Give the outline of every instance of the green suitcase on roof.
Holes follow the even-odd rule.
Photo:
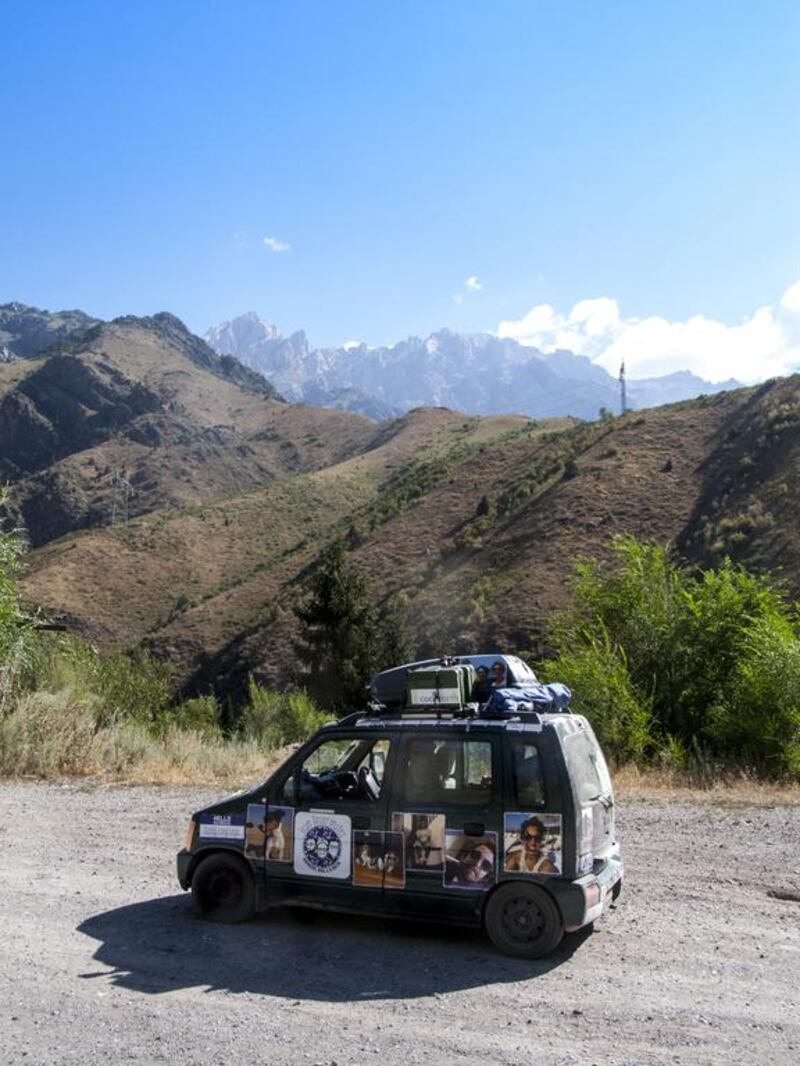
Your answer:
[[[458,708],[470,702],[475,673],[472,664],[460,664],[435,668],[426,668],[410,671],[408,675],[408,706]]]

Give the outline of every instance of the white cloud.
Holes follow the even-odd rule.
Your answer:
[[[264,245],[273,253],[279,253],[291,251],[291,246],[287,243],[273,236],[266,236],[263,240]]]
[[[348,351],[360,348],[363,342],[355,340],[349,340],[344,342],[341,346],[344,350]]]
[[[471,275],[465,280],[464,285],[468,290],[477,292],[482,290],[483,286],[476,275]]]
[[[548,304],[535,305],[522,319],[501,321],[496,332],[499,337],[508,337],[546,352],[562,348],[586,356],[615,374],[624,359],[630,378],[655,376],[688,369],[710,381],[720,381],[733,377],[747,383],[786,373],[800,367],[800,284],[799,280],[785,291],[776,306],[763,306],[733,326],[698,314],[677,323],[658,316],[623,318],[616,300],[606,297],[581,300],[564,316]]]
[[[783,294],[780,301],[780,305],[783,310],[791,312],[800,312],[800,280],[791,285]]]

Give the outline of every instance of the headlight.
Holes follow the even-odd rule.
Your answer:
[[[196,822],[192,819],[191,819],[187,828],[184,843],[184,848],[189,851],[192,849],[196,830]]]

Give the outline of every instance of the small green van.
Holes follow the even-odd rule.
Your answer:
[[[194,813],[177,864],[179,881],[204,917],[221,922],[241,921],[270,906],[292,905],[483,926],[496,946],[507,954],[533,959],[551,952],[564,936],[597,920],[622,888],[623,866],[615,836],[613,791],[605,760],[587,719],[566,710],[496,710],[463,700],[473,672],[465,680],[447,659],[436,677],[436,661],[404,666],[372,679],[372,695],[406,693],[325,726],[258,787]],[[505,663],[504,685],[525,685],[534,674],[513,656],[467,656],[454,662],[474,672],[479,659]],[[414,693],[423,693],[423,705],[414,704]]]

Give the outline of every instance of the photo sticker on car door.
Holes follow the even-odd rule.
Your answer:
[[[504,857],[503,870],[507,873],[517,873],[555,875],[562,872],[562,820],[560,814],[532,812],[509,812],[504,815]]]
[[[495,884],[498,837],[497,832],[486,832],[479,836],[466,835],[461,831],[447,829],[445,840],[445,861],[443,881],[445,887],[484,890],[491,888]]]
[[[293,854],[294,826],[295,811],[293,807],[282,806],[270,804],[267,808],[265,824],[266,832],[266,843],[265,847],[266,859],[270,861],[291,862]]]
[[[244,853],[247,858],[258,861],[265,858],[265,830],[266,804],[261,804],[248,804],[247,809],[245,827]]]
[[[345,816],[322,812],[300,812],[295,815],[294,830],[294,870],[296,874],[335,879],[349,879],[351,867],[351,818]]]
[[[404,852],[404,840],[402,832],[364,831],[353,831],[353,884],[362,887],[384,887],[388,889],[401,889],[405,887]]]
[[[404,839],[405,871],[418,870],[439,871],[443,870],[444,850],[445,816],[441,814],[395,812],[392,817],[392,828],[395,832],[402,833]]]

